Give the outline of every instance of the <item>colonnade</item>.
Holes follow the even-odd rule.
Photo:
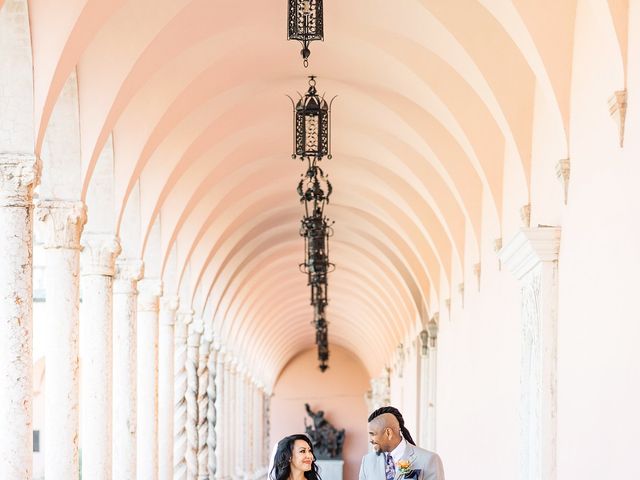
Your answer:
[[[39,180],[40,163],[34,156],[4,153],[0,155],[0,248],[3,253],[0,260],[0,317],[0,365],[0,414],[5,427],[0,439],[0,478],[11,480],[32,480],[33,324],[33,216],[42,223],[47,235],[44,239],[47,319],[45,337],[46,384],[45,401],[45,475],[48,480],[71,480],[79,478],[81,453],[82,477],[97,480],[119,479],[170,480],[256,479],[264,477],[268,460],[268,407],[270,394],[253,377],[192,310],[181,306],[177,295],[163,292],[161,279],[146,277],[141,259],[120,258],[122,249],[117,235],[84,231],[88,211],[82,202],[56,199],[40,199],[34,204],[33,191]]]

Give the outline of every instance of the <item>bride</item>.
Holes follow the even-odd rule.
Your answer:
[[[276,452],[273,459],[273,467],[270,471],[269,480],[321,480],[309,438],[303,434],[296,434],[285,437],[278,442]]]

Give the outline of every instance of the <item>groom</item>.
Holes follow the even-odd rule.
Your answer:
[[[368,418],[368,426],[370,441],[374,451],[363,457],[358,480],[387,480],[406,479],[429,480],[444,480],[444,472],[440,457],[435,453],[417,447],[405,425],[403,417],[395,407],[383,407],[374,411]]]

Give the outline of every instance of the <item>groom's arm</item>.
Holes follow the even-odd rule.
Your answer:
[[[429,460],[427,467],[422,473],[421,480],[445,480],[443,465],[441,460],[439,456],[434,453]]]

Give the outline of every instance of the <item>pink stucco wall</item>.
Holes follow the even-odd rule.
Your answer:
[[[321,409],[325,411],[325,417],[337,428],[346,428],[346,436],[344,450],[345,467],[343,480],[357,480],[359,467],[362,457],[367,451],[367,440],[366,421],[368,414],[364,396],[368,388],[368,376],[363,364],[347,350],[331,345],[330,368],[323,374],[318,370],[315,350],[308,350],[295,357],[284,369],[275,386],[271,410],[271,432],[272,446],[280,439],[287,435],[304,432],[305,402],[309,404],[314,411]]]

